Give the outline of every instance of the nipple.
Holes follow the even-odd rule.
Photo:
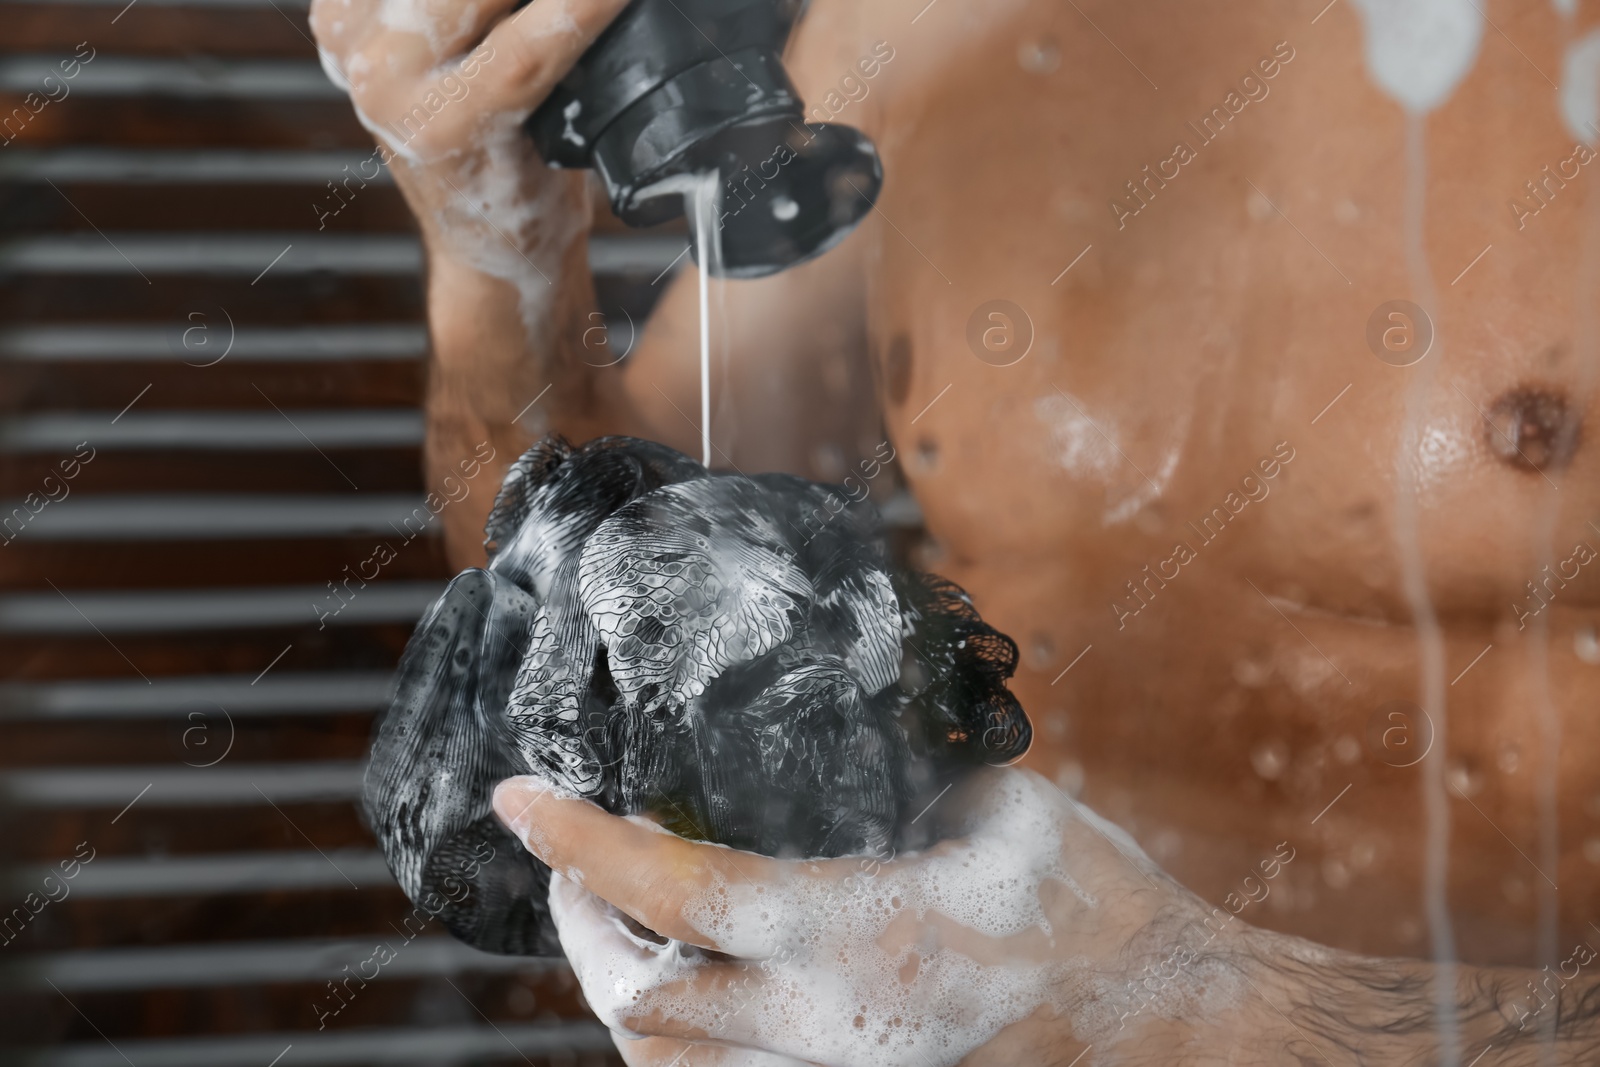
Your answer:
[[[1485,430],[1488,445],[1498,458],[1517,469],[1530,472],[1541,472],[1563,469],[1570,463],[1579,445],[1582,416],[1572,406],[1563,392],[1550,389],[1519,387],[1501,395],[1489,410],[1490,427]]]

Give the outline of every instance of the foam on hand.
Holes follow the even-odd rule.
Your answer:
[[[442,54],[446,44],[441,38],[437,5],[431,5],[425,0],[381,0],[378,10],[378,20],[388,30],[411,33],[424,37],[435,54]],[[477,6],[471,3],[462,3],[457,14],[457,25],[449,32],[450,40],[460,40],[467,37],[478,17]]]
[[[884,865],[874,877],[821,878],[798,865],[788,882],[758,886],[740,878],[735,861],[726,865],[727,877],[686,908],[683,918],[710,942],[748,963],[749,981],[708,993],[703,969],[714,965],[702,950],[676,942],[654,942],[630,930],[605,903],[567,882],[552,882],[550,906],[564,948],[596,1013],[615,1031],[626,1034],[635,1021],[655,1015],[706,1035],[710,1042],[769,1049],[812,1063],[853,1067],[950,1067],[1010,1025],[1047,1006],[1063,1010],[1068,980],[1089,970],[1087,961],[1061,961],[1056,950],[1057,931],[1046,909],[1047,892],[1067,891],[1086,909],[1100,904],[1073,876],[1063,856],[1063,827],[1073,818],[1046,781],[1027,772],[1007,772],[965,839]]]
[[[592,217],[592,200],[587,186],[553,170],[546,171],[520,127],[525,116],[505,114],[490,117],[478,135],[477,164],[451,189],[439,222],[443,232],[449,234],[453,250],[475,268],[512,284],[518,292],[520,314],[529,343],[550,336],[552,326],[550,321],[563,261],[569,249],[587,233]]]

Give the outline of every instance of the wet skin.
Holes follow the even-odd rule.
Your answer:
[[[1362,76],[1359,22],[1346,4],[1312,25],[1298,5],[1265,5],[1199,17],[1173,5],[1169,18],[1092,16],[1161,86],[1157,92],[1073,12],[1021,11],[917,88],[914,37],[880,121],[885,138],[892,183],[882,210],[905,233],[877,229],[871,330],[878,353],[909,340],[909,369],[886,373],[885,419],[941,552],[929,562],[972,590],[986,616],[1016,637],[1026,653],[1015,688],[1041,727],[1032,762],[1133,832],[1173,874],[1216,901],[1279,840],[1305,849],[1259,923],[1365,953],[1423,953],[1421,768],[1409,767],[1426,730],[1414,716],[1368,725],[1385,703],[1418,699],[1418,658],[1393,543],[1396,460],[1411,369],[1385,365],[1365,345],[1367,317],[1386,300],[1415,297],[1402,244],[1404,116]],[[1575,653],[1578,632],[1596,621],[1600,568],[1586,567],[1519,631],[1530,578],[1596,543],[1596,457],[1575,428],[1592,409],[1594,337],[1582,338],[1583,241],[1595,202],[1580,179],[1519,232],[1506,201],[1574,146],[1542,78],[1491,32],[1470,78],[1429,125],[1428,256],[1443,296],[1417,476],[1428,580],[1445,628],[1449,679],[1494,645],[1449,691],[1452,897],[1466,959],[1532,962],[1538,890],[1560,885],[1562,945],[1590,936],[1600,908],[1600,736],[1592,713],[1600,671]],[[1229,130],[1119,230],[1106,201],[1179,138],[1200,143],[1187,126],[1282,39],[1296,54]],[[998,296],[1028,310],[1037,338],[1021,363],[999,369],[974,359],[963,337],[973,309]],[[1295,455],[1219,535],[1196,527],[1283,441]],[[1503,28],[1546,70],[1559,71],[1560,24],[1546,8],[1532,7]],[[1537,833],[1539,785],[1559,776],[1560,864],[1544,862]],[[1035,75],[1018,62],[1018,44],[1049,37],[1062,51],[1058,71]],[[1144,581],[1182,542],[1198,557]],[[1560,731],[1558,764],[1547,762],[1543,715]],[[1495,248],[1454,286],[1449,282],[1489,243]],[[1051,281],[1089,243],[1094,246],[1063,279]]]
[[[1029,763],[1132,832],[1170,873],[1215,903],[1285,840],[1298,854],[1249,921],[1362,953],[1424,955],[1421,772],[1426,724],[1387,705],[1419,699],[1419,654],[1396,551],[1395,514],[1407,387],[1431,367],[1419,440],[1402,473],[1417,486],[1426,577],[1446,638],[1451,903],[1464,959],[1534,964],[1538,894],[1559,885],[1561,947],[1600,932],[1600,730],[1595,717],[1600,657],[1584,634],[1600,620],[1600,567],[1574,546],[1599,544],[1594,411],[1600,232],[1594,161],[1521,225],[1507,203],[1575,150],[1542,70],[1558,78],[1563,44],[1597,17],[1592,6],[1569,26],[1546,3],[1495,11],[1471,73],[1427,125],[1426,239],[1438,337],[1423,363],[1397,368],[1368,349],[1368,320],[1386,301],[1423,299],[1404,249],[1405,114],[1367,79],[1353,6],[1252,2],[1210,6],[1020,3],[984,6],[815,0],[792,50],[792,70],[809,102],[822,100],[880,40],[896,54],[838,116],[876,138],[889,176],[878,214],[829,256],[776,278],[728,287],[731,363],[713,423],[722,463],[837,480],[887,434],[933,539],[922,562],[967,587],[986,618],[1018,639],[1024,662],[1013,686],[1038,726]],[[562,388],[503,440],[502,460],[537,431],[636,433],[698,451],[695,279],[678,278],[632,358],[616,369],[581,364],[586,288],[564,297],[555,354],[457,357],[436,366],[429,462],[442,473],[483,426],[501,427],[555,375]],[[1026,357],[978,359],[967,339],[974,312],[993,299],[1021,307],[1034,332]],[[1278,49],[1278,71],[1212,144],[1190,129]],[[474,564],[486,492],[446,515],[455,560]],[[1197,151],[1134,215],[1126,184],[1171,158],[1180,139]],[[478,329],[451,318],[452,267],[435,262],[434,329],[441,338]],[[1560,829],[1559,863],[1540,850],[1539,798],[1554,780]]]

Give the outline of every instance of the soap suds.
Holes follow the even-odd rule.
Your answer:
[[[1061,467],[1077,477],[1094,476],[1103,479],[1114,471],[1119,461],[1115,445],[1115,425],[1106,428],[1104,419],[1098,424],[1082,413],[1082,402],[1072,402],[1060,395],[1046,395],[1035,401],[1035,416],[1048,430]]]
[[[338,65],[337,61],[333,54],[325,48],[319,46],[317,50],[320,64],[325,74],[334,85],[348,95],[352,95],[352,85]]]
[[[1071,894],[1080,909],[1097,910],[1101,902],[1071,873],[1062,831],[1080,817],[1043,778],[1020,770],[1000,779],[964,837],[921,854],[863,866],[860,875],[816,877],[797,864],[790,879],[758,885],[740,877],[736,868],[684,907],[683,920],[741,963],[729,963],[683,943],[651,941],[629,928],[607,904],[561,880],[552,881],[550,906],[562,943],[591,1005],[607,1026],[624,1035],[635,1021],[654,1016],[720,1044],[767,1049],[815,1064],[856,1067],[952,1067],[1008,1026],[1047,1006],[1069,1017],[1080,1039],[1114,1044],[1132,1007],[1127,1001],[1128,977],[1086,958],[1065,958],[1056,941],[1075,932],[1055,929],[1045,902],[1058,893]],[[1138,1014],[1223,1010],[1222,998],[1238,996],[1211,961],[1200,960],[1144,1000]],[[1091,815],[1084,817],[1140,865],[1156,869],[1123,830]]]
[[[1148,505],[1162,496],[1181,457],[1180,449],[1172,446],[1163,456],[1160,465],[1152,470],[1148,482],[1141,478],[1132,492],[1106,510],[1102,518],[1103,525],[1109,526],[1120,525],[1132,520]]]
[[[1106,487],[1107,503],[1101,522],[1107,526],[1121,525],[1133,519],[1144,508],[1163,494],[1182,456],[1177,445],[1166,449],[1158,466],[1145,472],[1133,466],[1119,440],[1120,428],[1105,415],[1087,416],[1084,402],[1065,393],[1052,393],[1034,401],[1034,417],[1048,430],[1058,464],[1075,478],[1097,480]],[[1187,431],[1189,416],[1185,414],[1175,433],[1180,440]]]
[[[474,268],[511,283],[518,290],[521,318],[528,338],[549,337],[557,279],[567,252],[588,230],[592,210],[588,185],[554,172],[539,174],[530,182],[529,168],[539,166],[514,114],[491,117],[486,130],[480,132],[479,164],[447,190],[439,230],[447,236],[455,252]]]
[[[546,26],[542,31],[535,34],[536,38],[548,38],[563,34],[572,35],[582,35],[582,29],[571,13],[569,0],[541,0],[540,9],[549,8],[545,14]],[[513,17],[519,17],[529,9],[525,7]]]
[[[318,56],[321,67],[331,82],[349,97],[353,113],[360,125],[370,133],[378,143],[391,154],[413,163],[423,162],[417,153],[402,141],[397,143],[393,133],[368,115],[358,102],[371,67],[370,61],[358,52],[345,69],[339,67],[337,58],[328,50],[318,46]]]
[[[1591,32],[1570,46],[1565,54],[1560,97],[1562,114],[1570,132],[1581,141],[1591,145],[1600,144],[1600,28]]]
[[[1366,62],[1377,86],[1412,112],[1428,112],[1444,101],[1473,66],[1483,34],[1483,16],[1474,0],[1354,0],[1364,23]]]
[[[446,52],[445,42],[439,34],[440,12],[431,10],[429,0],[382,0],[378,10],[378,21],[387,29],[423,36],[436,56]],[[477,20],[477,5],[464,3],[457,13],[457,23],[450,37],[458,41],[467,38]]]

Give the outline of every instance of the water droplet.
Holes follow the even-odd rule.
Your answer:
[[[815,447],[812,456],[812,466],[821,482],[838,482],[843,478],[846,468],[844,457],[840,448],[830,443],[823,443]]]
[[[1411,944],[1420,940],[1422,936],[1422,924],[1414,917],[1405,917],[1398,922],[1396,929],[1397,938],[1404,944]]]
[[[1275,215],[1272,205],[1261,193],[1253,190],[1247,195],[1247,212],[1252,219],[1259,222],[1267,220]]]
[[[1067,735],[1069,727],[1069,718],[1066,709],[1056,708],[1047,711],[1043,717],[1043,727],[1046,735],[1053,739],[1059,740]]]
[[[1351,864],[1358,870],[1363,870],[1370,866],[1376,858],[1377,849],[1371,840],[1363,840],[1357,842],[1351,850]]]
[[[1325,858],[1322,864],[1323,879],[1329,887],[1335,890],[1342,890],[1350,884],[1351,876],[1349,869],[1341,859],[1332,856]]]
[[[798,216],[800,208],[795,200],[785,195],[779,195],[774,198],[771,205],[772,214],[778,221],[787,222],[792,220]]]
[[[1052,73],[1060,67],[1061,60],[1059,47],[1052,38],[1043,37],[1022,42],[1018,50],[1018,61],[1023,70],[1033,74],[1044,75]]]
[[[1056,784],[1066,793],[1074,799],[1080,798],[1084,787],[1084,770],[1081,764],[1076,761],[1069,761],[1058,770],[1055,778]]]
[[[1476,795],[1481,789],[1483,784],[1483,776],[1469,768],[1466,764],[1457,762],[1447,769],[1446,776],[1448,787],[1452,790],[1470,796]]]
[[[1029,644],[1029,654],[1033,666],[1038,669],[1044,669],[1053,663],[1055,655],[1055,646],[1048,634],[1035,634]]]
[[[1528,884],[1521,876],[1514,874],[1508,874],[1503,878],[1501,888],[1504,896],[1511,904],[1520,904],[1527,899],[1529,892]]]
[[[1352,225],[1359,219],[1360,213],[1356,205],[1351,200],[1343,200],[1334,206],[1334,215],[1336,220],[1343,225]]]
[[[1348,734],[1340,737],[1334,742],[1333,749],[1334,756],[1340,763],[1348,765],[1358,761],[1361,754],[1361,747],[1359,741],[1354,737]]]
[[[1585,663],[1593,665],[1600,665],[1600,635],[1594,626],[1586,626],[1579,629],[1574,636],[1574,650],[1579,659]]]
[[[1586,860],[1594,865],[1600,866],[1600,837],[1592,837],[1584,841],[1582,848],[1582,852]]]
[[[1182,836],[1172,829],[1162,829],[1153,836],[1149,843],[1149,850],[1151,855],[1158,863],[1167,864],[1177,857],[1182,849]]]
[[[1251,762],[1257,774],[1267,780],[1276,780],[1281,777],[1288,764],[1290,757],[1288,746],[1281,741],[1269,741],[1256,746],[1251,755]]]
[[[1509,744],[1502,747],[1497,754],[1496,762],[1500,770],[1506,774],[1514,774],[1520,765],[1520,748],[1514,744]]]
[[[1235,681],[1242,686],[1253,689],[1265,687],[1271,677],[1271,666],[1267,663],[1251,659],[1241,659],[1234,662],[1232,671]]]

